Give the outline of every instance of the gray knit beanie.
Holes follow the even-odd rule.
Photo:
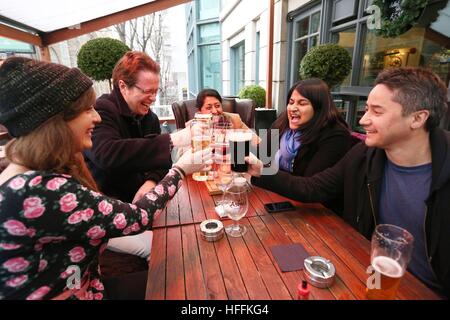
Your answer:
[[[19,137],[27,134],[53,116],[61,112],[75,101],[93,85],[92,81],[77,68],[71,68],[58,64],[33,60],[28,58],[18,57],[12,57],[5,60],[0,67],[0,122],[8,129],[10,136]]]

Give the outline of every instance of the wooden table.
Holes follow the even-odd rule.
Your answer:
[[[291,200],[296,206],[296,210],[282,213],[268,214],[263,207],[263,203],[288,200],[286,198],[256,187],[249,194],[249,209],[247,215],[239,222],[247,226],[248,232],[241,238],[233,238],[226,235],[220,240],[215,242],[207,242],[201,238],[199,226],[203,220],[211,218],[219,219],[214,210],[216,197],[210,197],[204,183],[196,182],[189,178],[166,208],[166,214],[161,214],[155,221],[152,254],[149,266],[146,298],[151,300],[168,299],[228,299],[232,300],[275,299],[296,299],[298,283],[304,279],[303,271],[281,272],[271,253],[270,247],[281,244],[301,243],[310,255],[320,255],[332,261],[336,269],[336,281],[330,289],[320,289],[311,286],[311,299],[365,299],[366,280],[369,275],[365,272],[370,263],[370,242],[342,220],[320,204],[305,204]],[[402,280],[397,296],[398,299],[440,299],[437,295],[408,272]],[[230,219],[222,219],[225,226],[232,224]]]

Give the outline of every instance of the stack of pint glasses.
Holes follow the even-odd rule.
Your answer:
[[[214,170],[210,174],[210,180],[214,180],[218,188],[223,192],[228,186],[231,183],[232,177],[230,166],[230,158],[228,137],[229,133],[232,128],[232,124],[226,118],[222,116],[213,116],[213,142],[214,164]]]
[[[212,115],[208,114],[196,113],[194,119],[190,122],[191,138],[191,145],[194,152],[202,150],[210,147],[211,143],[212,135]],[[192,174],[192,178],[196,181],[204,181],[208,180],[208,171],[200,171]]]

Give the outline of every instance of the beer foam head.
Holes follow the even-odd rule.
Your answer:
[[[372,263],[372,267],[378,272],[392,278],[397,278],[401,277],[404,273],[403,269],[399,263],[395,260],[389,257],[385,256],[378,256],[373,258]]]
[[[230,131],[232,132],[228,133],[228,137],[229,141],[234,142],[241,142],[250,141],[252,138],[252,132],[250,131]]]

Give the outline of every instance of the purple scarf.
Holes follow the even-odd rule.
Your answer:
[[[301,144],[299,137],[301,136],[301,132],[298,130],[287,130],[282,134],[280,141],[280,147],[276,155],[276,160],[278,161],[279,167],[282,171],[293,172],[293,166],[294,160],[300,148]]]

